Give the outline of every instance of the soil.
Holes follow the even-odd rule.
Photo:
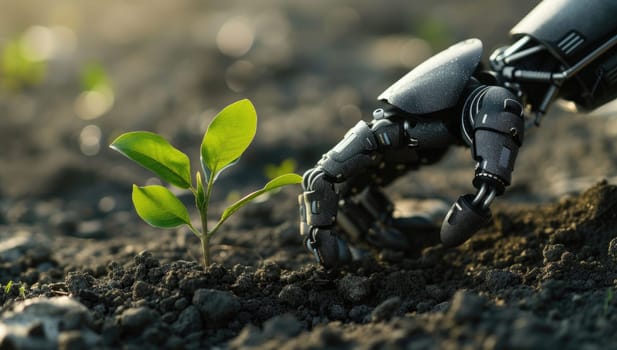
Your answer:
[[[130,205],[130,184],[144,184],[149,175],[106,147],[107,141],[124,131],[144,129],[162,133],[195,159],[206,121],[228,102],[245,97],[253,99],[260,117],[256,141],[237,166],[224,175],[214,193],[214,210],[221,211],[233,190],[242,193],[260,186],[266,180],[259,169],[287,158],[296,159],[299,173],[310,167],[360,118],[368,119],[376,95],[419,60],[457,40],[473,36],[482,38],[487,51],[506,41],[506,31],[534,5],[536,1],[467,1],[464,5],[453,1],[393,1],[390,8],[373,1],[309,2],[180,1],[127,2],[117,0],[99,3],[61,2],[30,7],[19,2],[1,3],[7,10],[0,14],[0,44],[33,25],[72,27],[74,48],[50,60],[46,80],[32,87],[0,93],[0,293],[0,349],[162,348],[297,349],[617,349],[617,300],[614,296],[617,277],[617,152],[613,146],[617,125],[609,108],[589,117],[555,105],[540,128],[528,133],[518,161],[511,189],[495,202],[492,222],[459,248],[445,249],[431,238],[417,237],[418,247],[413,252],[377,251],[344,268],[325,270],[303,248],[297,225],[297,188],[286,188],[262,203],[251,204],[236,214],[213,239],[213,264],[203,269],[198,239],[185,229],[161,231],[141,222]],[[452,149],[441,163],[406,175],[386,190],[400,207],[419,208],[439,221],[454,198],[471,191],[472,163],[467,149]],[[96,119],[79,118],[73,106],[80,93],[79,69],[94,57],[107,69],[115,94],[113,108]],[[250,26],[255,41],[246,54],[231,57],[217,44],[216,34],[230,17]],[[389,58],[382,54],[408,36],[430,39],[430,43],[417,40],[405,60]],[[97,149],[83,134],[98,128]]]

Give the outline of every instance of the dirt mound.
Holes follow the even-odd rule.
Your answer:
[[[205,270],[195,262],[177,260],[181,246],[179,237],[163,240],[136,255],[113,245],[99,245],[100,256],[116,259],[96,258],[86,270],[56,259],[54,248],[44,249],[45,237],[33,234],[2,251],[2,271],[16,280],[29,282],[25,297],[43,296],[49,299],[69,295],[88,309],[73,312],[90,321],[81,323],[58,319],[57,333],[27,334],[25,338],[3,337],[6,344],[84,344],[103,347],[126,345],[133,347],[200,348],[223,345],[232,348],[369,348],[385,346],[396,348],[460,348],[468,345],[474,348],[608,348],[617,341],[614,311],[617,305],[612,296],[617,264],[617,187],[601,182],[578,196],[565,197],[556,203],[538,206],[501,207],[495,214],[494,223],[477,234],[461,247],[447,250],[438,245],[425,248],[418,257],[385,252],[376,258],[368,257],[344,269],[328,271],[314,264],[302,249],[294,222],[265,218],[259,230],[247,230],[237,226],[226,231],[215,253],[217,263]],[[10,328],[15,309],[25,308],[17,286],[1,292],[4,303],[2,323]],[[237,222],[242,222],[256,213],[249,209]],[[292,194],[281,205],[293,205]],[[10,260],[16,248],[21,259]],[[77,239],[75,244],[87,245],[87,240]]]

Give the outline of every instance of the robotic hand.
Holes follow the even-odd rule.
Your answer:
[[[379,189],[406,172],[438,161],[451,145],[464,145],[471,148],[472,157],[477,162],[473,184],[477,193],[461,196],[452,206],[442,223],[440,238],[445,247],[456,246],[464,242],[491,218],[490,205],[509,186],[518,150],[522,145],[526,126],[524,112],[535,115],[536,126],[552,102],[559,97],[571,101],[584,110],[591,110],[617,97],[617,2],[610,0],[545,0],[512,29],[513,44],[495,51],[490,57],[490,70],[479,69],[483,43],[474,38],[457,44],[425,61],[383,92],[378,98],[385,106],[373,111],[373,120],[369,123],[359,121],[333,149],[325,154],[315,167],[304,173],[303,192],[299,197],[301,222],[299,226],[307,248],[324,267],[340,266],[356,258],[360,252],[356,247],[371,247],[404,250],[412,248],[414,238],[405,234],[410,231],[424,231],[432,224],[419,218],[396,219],[392,217],[393,205]]]

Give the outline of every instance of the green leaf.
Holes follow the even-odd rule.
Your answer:
[[[14,281],[10,280],[5,287],[5,294],[9,294],[11,290],[13,283],[13,282]]]
[[[191,186],[190,163],[188,156],[171,145],[161,136],[152,132],[139,131],[122,134],[109,146],[140,165],[153,172],[164,180],[176,186],[186,189]]]
[[[223,222],[238,210],[247,204],[254,199],[261,195],[283,186],[294,184],[298,184],[302,182],[302,177],[297,174],[284,174],[274,179],[269,182],[261,189],[251,193],[234,203],[224,210],[219,222]]]
[[[140,187],[133,185],[132,197],[133,203],[138,214],[144,221],[152,226],[162,228],[172,228],[177,227],[183,224],[191,225],[188,211],[181,201],[166,188],[162,186],[155,185],[151,186]]]
[[[243,99],[232,104],[224,108],[221,112],[217,114],[208,127],[203,139],[201,146],[201,161],[207,176],[216,178],[218,173],[228,166],[233,164],[243,153],[251,143],[256,132],[257,118],[256,112],[252,103],[248,99]]]

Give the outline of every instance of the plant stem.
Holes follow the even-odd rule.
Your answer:
[[[202,225],[202,232],[199,238],[200,238],[204,263],[204,269],[209,265],[209,236],[207,232],[207,208],[204,208],[204,211],[200,210],[201,221]]]
[[[203,233],[202,237],[200,237],[203,255],[204,268],[207,268],[209,265],[210,256],[209,255],[209,235]]]
[[[208,267],[210,263],[209,244],[210,235],[208,229],[208,209],[211,192],[214,178],[214,174],[211,174],[207,182],[203,208],[199,208],[202,226],[202,233],[200,238],[201,242],[204,262],[204,268]]]

